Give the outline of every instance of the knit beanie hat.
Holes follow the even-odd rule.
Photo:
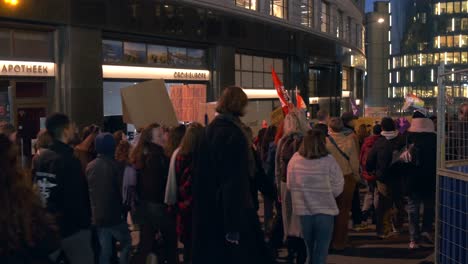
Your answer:
[[[389,117],[384,117],[381,122],[382,130],[385,131],[394,131],[396,130],[396,126],[394,121],[393,119]]]
[[[95,141],[95,145],[96,153],[99,154],[113,157],[115,152],[115,140],[112,134],[108,133],[101,133],[96,137]]]

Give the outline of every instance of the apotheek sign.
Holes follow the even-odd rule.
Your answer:
[[[113,79],[153,79],[176,80],[186,80],[209,81],[210,79],[210,72],[207,70],[183,69],[164,68],[148,67],[122,66],[116,65],[102,65],[103,73],[103,77]]]
[[[25,76],[44,77],[55,76],[55,64],[48,62],[41,62],[19,61],[0,61],[0,76]]]

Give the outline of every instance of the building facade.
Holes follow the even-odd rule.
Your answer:
[[[366,13],[366,44],[367,66],[367,73],[365,93],[365,114],[368,116],[378,116],[387,113],[387,96],[389,73],[387,63],[390,57],[391,39],[391,5],[389,1],[375,1],[373,12]]]
[[[431,112],[436,113],[437,109],[436,103],[438,94],[437,83],[438,65],[445,65],[445,71],[454,71],[468,68],[468,1],[435,1],[414,0],[412,1],[394,1],[398,2],[407,2],[406,7],[405,28],[402,38],[394,40],[399,42],[399,50],[394,50],[389,63],[390,69],[388,95],[390,108],[390,112],[394,114],[401,114],[404,102],[404,97],[409,94],[413,94],[423,99],[427,108]],[[461,75],[452,75],[446,83],[447,87],[447,95],[456,103],[460,103],[468,98],[468,79]]]
[[[44,1],[0,1],[0,119],[12,122],[23,129],[22,135],[26,141],[33,138],[48,113],[56,111],[66,112],[80,126],[93,123],[102,124],[105,118],[122,116],[120,89],[146,80],[164,79],[171,98],[184,95],[181,100],[173,100],[180,121],[195,121],[193,111],[204,112],[196,103],[187,106],[183,103],[191,100],[200,104],[216,101],[225,86],[236,85],[244,87],[251,100],[251,113],[247,118],[250,126],[259,127],[262,119],[268,119],[270,112],[278,105],[271,77],[271,68],[275,69],[287,88],[293,90],[297,86],[314,110],[325,109],[336,115],[347,108],[350,98],[362,99],[363,78],[365,70],[363,39],[363,0],[168,0],[48,0]]]

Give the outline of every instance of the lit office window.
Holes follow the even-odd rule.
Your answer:
[[[313,27],[313,0],[301,0],[301,5],[300,3],[301,11],[301,25],[308,27]]]
[[[343,13],[342,11],[338,11],[338,15],[337,19],[338,19],[336,27],[336,37],[338,38],[342,38],[343,36],[343,23],[344,25],[343,17]]]
[[[236,6],[237,6],[252,10],[257,10],[257,0],[235,0],[235,2]]]
[[[330,22],[330,13],[329,4],[325,2],[322,1],[321,6],[321,31],[324,32],[329,32]]]
[[[288,10],[288,0],[270,0],[270,15],[280,18],[286,19],[289,17],[287,16]]]

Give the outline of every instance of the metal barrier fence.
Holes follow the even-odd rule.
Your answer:
[[[438,72],[438,126],[437,124],[438,136],[437,186],[436,207],[436,263],[443,264],[468,264],[468,208],[468,97],[465,102],[453,100],[453,91],[449,84],[465,79],[468,74],[468,69],[456,71],[445,71],[444,65],[440,65]]]

